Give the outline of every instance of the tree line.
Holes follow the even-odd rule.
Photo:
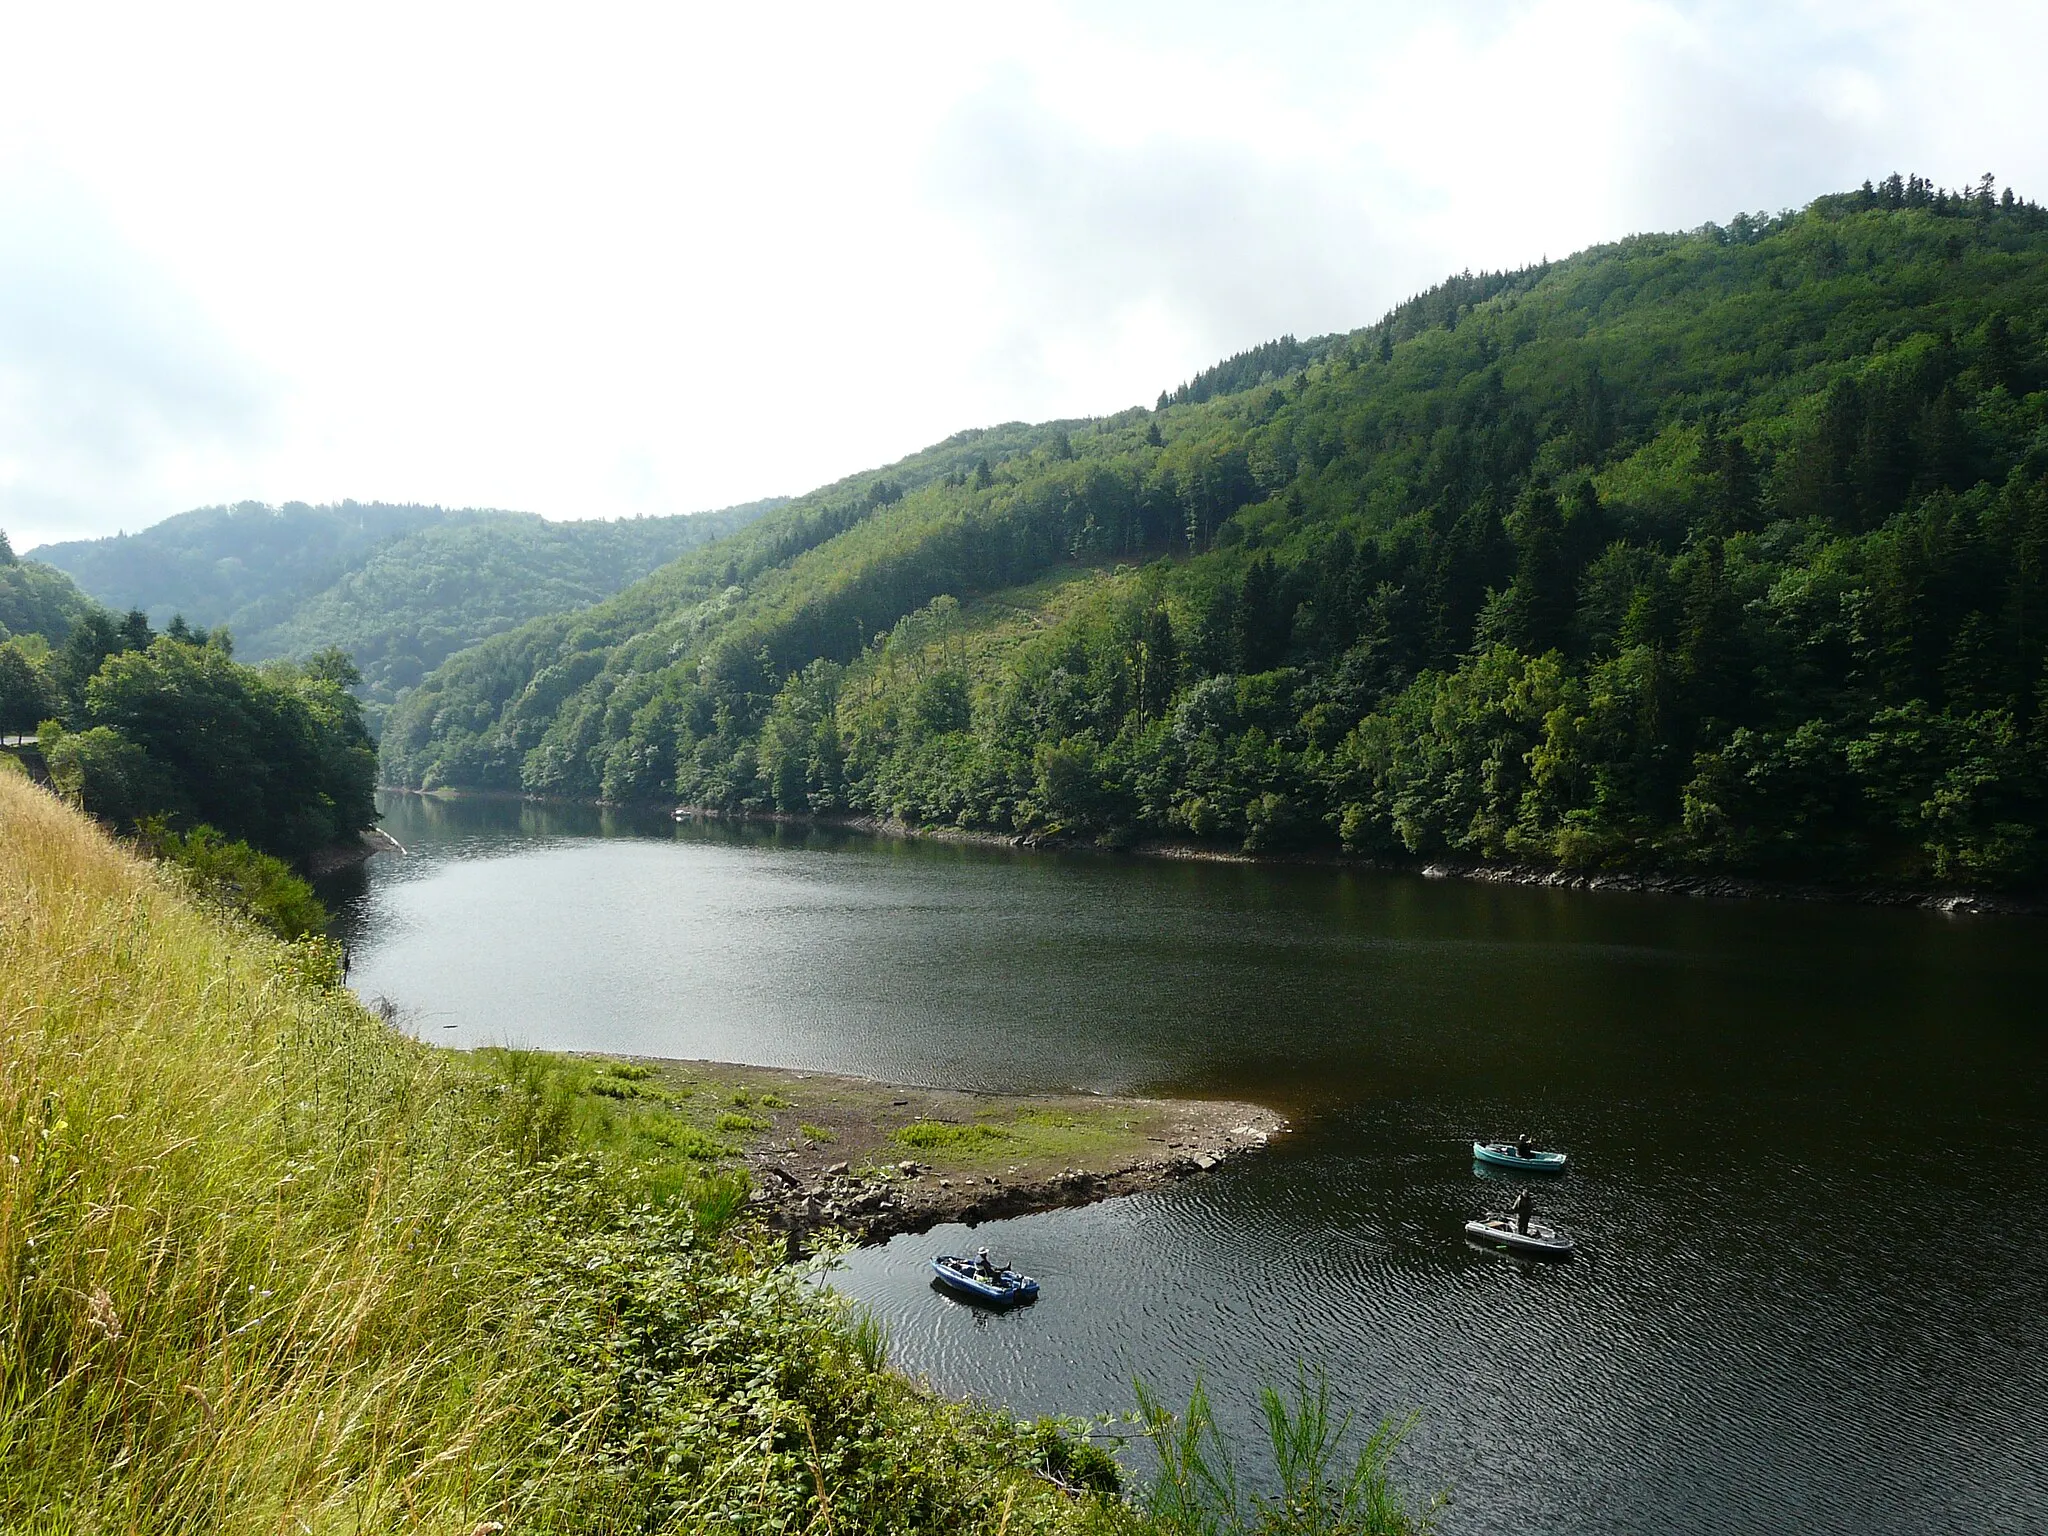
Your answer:
[[[49,781],[61,794],[118,832],[135,836],[148,850],[190,869],[209,892],[293,935],[323,928],[326,916],[290,868],[374,822],[375,749],[352,689],[360,677],[346,654],[330,649],[301,664],[244,665],[235,661],[229,631],[195,629],[178,616],[159,634],[139,609],[120,615],[87,603],[58,646],[41,634],[0,640],[0,734],[34,734]]]

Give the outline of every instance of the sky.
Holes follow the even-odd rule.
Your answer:
[[[192,506],[247,500],[383,500],[519,508],[566,519],[684,512],[810,489],[979,424],[1098,415],[1145,403],[1217,359],[1275,336],[1353,329],[1454,270],[1514,267],[1629,234],[1789,207],[1900,169],[1956,186],[1985,174],[2048,201],[2047,5],[1831,0],[1341,4],[837,5],[118,6],[0,2],[0,523],[16,546],[137,529]]]

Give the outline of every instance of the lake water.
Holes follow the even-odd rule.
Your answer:
[[[776,829],[684,826],[591,810],[391,797],[385,825],[409,849],[331,887],[345,909],[358,992],[399,1002],[425,1039],[741,1060],[951,1086],[1233,1096],[1273,1105],[1296,1126],[1267,1152],[1158,1194],[903,1240],[858,1255],[836,1282],[889,1321],[898,1363],[949,1393],[1001,1400],[1023,1413],[1126,1411],[1139,1375],[1172,1401],[1203,1375],[1231,1437],[1249,1441],[1258,1383],[1321,1368],[1338,1402],[1368,1417],[1421,1409],[1400,1465],[1412,1487],[1449,1489],[1448,1532],[2038,1532],[2048,1528],[2048,1193],[2048,923],[1855,908],[1533,891],[1321,868],[1149,862]],[[1540,1211],[1580,1239],[1577,1262],[1542,1267],[1469,1248],[1460,1224],[1518,1187],[1474,1171],[1470,1139],[1525,1130],[1575,1153],[1574,1173],[1536,1188]],[[922,1265],[934,1248],[986,1244],[1045,1284],[1036,1307],[990,1318],[931,1292]]]

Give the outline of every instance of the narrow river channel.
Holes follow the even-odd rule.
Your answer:
[[[948,1393],[989,1397],[1025,1413],[1126,1411],[1137,1375],[1174,1400],[1201,1374],[1251,1466],[1255,1389],[1306,1364],[1326,1372],[1336,1401],[1368,1418],[1420,1409],[1400,1466],[1411,1487],[1451,1490],[1446,1532],[2037,1532],[2048,1526],[2048,1245],[2048,922],[1829,906],[1515,890],[1352,871],[1058,855],[774,828],[695,827],[586,809],[387,798],[385,826],[408,848],[330,886],[354,945],[354,986],[398,1003],[424,1039],[736,1060],[985,1090],[1081,1089],[1257,1099],[1297,1127],[1266,1153],[1157,1194],[906,1240],[859,1254],[835,1280],[890,1323],[897,1363]],[[1468,1248],[1460,1223],[1515,1191],[1474,1171],[1469,1141],[1524,1130],[1574,1153],[1575,1171],[1538,1191],[1539,1210],[1579,1237],[1577,1262],[1541,1268]],[[934,1247],[985,1243],[1044,1283],[1037,1306],[991,1319],[932,1293],[921,1267]]]

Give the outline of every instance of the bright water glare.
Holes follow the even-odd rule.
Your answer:
[[[392,998],[425,1039],[737,1060],[985,1090],[1090,1089],[1251,1098],[1287,1113],[1296,1128],[1267,1152],[1158,1194],[899,1241],[857,1255],[835,1281],[889,1322],[898,1364],[952,1394],[986,1396],[1029,1414],[1122,1412],[1140,1375],[1171,1399],[1204,1376],[1231,1436],[1249,1449],[1256,1387],[1308,1362],[1363,1416],[1422,1410],[1400,1466],[1411,1487],[1451,1490],[1447,1532],[2035,1532],[2048,1521],[2048,1460],[2039,1455],[2048,1279],[2036,1237],[2048,1124],[2048,924],[1827,905],[1729,904],[1465,885],[1331,868],[1152,862],[770,829],[692,827],[583,809],[391,798],[385,825],[411,850],[338,885],[359,993]],[[1524,1131],[1574,1152],[1576,1171],[1536,1190],[1540,1211],[1580,1239],[1579,1261],[1543,1268],[1468,1248],[1460,1223],[1514,1195],[1470,1162],[1472,1136]],[[1035,1308],[991,1318],[932,1293],[922,1265],[934,1249],[985,1244],[1044,1282]]]

